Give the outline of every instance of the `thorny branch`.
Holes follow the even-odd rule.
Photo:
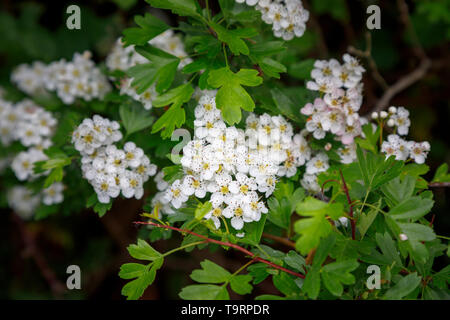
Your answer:
[[[218,244],[222,246],[230,247],[235,249],[244,253],[254,260],[268,265],[274,268],[285,272],[297,277],[305,279],[305,275],[300,274],[285,268],[262,258],[253,253],[246,249],[238,245],[229,242],[225,242],[209,238],[189,230],[177,228],[169,225],[164,225],[155,223],[150,221],[144,222],[136,221],[135,224],[147,225],[151,225],[156,227],[174,230],[181,233],[187,233],[195,236],[205,240],[206,242]]]

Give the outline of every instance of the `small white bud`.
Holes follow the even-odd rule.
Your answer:
[[[389,127],[393,127],[395,125],[395,121],[393,119],[389,119],[387,122],[387,124]]]
[[[394,114],[397,112],[397,108],[393,106],[392,106],[388,108],[389,112],[389,113]]]
[[[331,150],[332,146],[332,144],[331,143],[327,143],[324,147],[325,150],[327,151]]]
[[[380,116],[383,120],[384,119],[388,117],[388,113],[384,111],[382,111],[380,112]]]
[[[399,234],[399,237],[401,241],[405,241],[409,239],[408,238],[407,235],[402,233],[403,234]]]
[[[378,113],[377,112],[373,112],[371,115],[372,119],[375,119],[373,120],[378,119]]]

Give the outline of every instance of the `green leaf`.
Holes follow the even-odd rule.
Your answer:
[[[329,222],[326,218],[327,215],[334,219],[336,219],[344,215],[343,206],[341,203],[326,203],[309,196],[302,202],[298,204],[296,212],[300,215],[310,217],[310,218],[301,219],[296,222],[294,226],[295,231],[300,234],[300,236],[296,243],[296,247],[301,254],[305,254],[318,245],[320,241],[320,239],[326,237],[331,232],[332,228]]]
[[[233,277],[232,277],[230,281],[230,285],[232,290],[238,294],[243,295],[251,293],[251,292],[253,288],[250,282],[254,278],[250,275],[237,275]]]
[[[258,35],[257,29],[251,28],[238,28],[233,30],[229,30],[220,25],[215,23],[211,23],[212,27],[216,33],[219,40],[227,44],[231,51],[236,55],[240,55],[240,53],[247,55],[249,54],[249,49],[245,41],[241,38],[250,38]]]
[[[297,253],[294,251],[292,250],[288,252],[288,253],[284,259],[285,263],[289,266],[301,272],[302,273],[304,273],[304,267],[306,263],[305,259]]]
[[[332,233],[327,237],[322,240],[317,248],[314,258],[313,262],[312,267],[308,272],[305,279],[302,289],[311,299],[316,299],[319,294],[321,285],[321,281],[320,277],[321,267],[323,263],[335,244],[336,240],[336,235]]]
[[[216,104],[219,109],[221,109],[224,120],[230,125],[233,125],[241,121],[241,108],[247,111],[253,111],[255,105],[252,99],[245,89],[241,86],[259,86],[262,82],[262,78],[258,76],[258,71],[251,69],[241,69],[238,73],[234,73],[227,67],[216,69],[217,70],[210,70],[208,78],[208,84],[215,88],[219,88],[216,97]]]
[[[316,299],[319,294],[320,290],[321,282],[320,276],[319,269],[312,269],[307,273],[302,289],[311,299]]]
[[[416,178],[411,176],[407,175],[402,180],[398,177],[392,180],[381,187],[381,190],[385,196],[389,199],[392,204],[395,205],[402,201],[406,200],[412,196],[414,192],[414,190],[416,183]]]
[[[298,106],[297,103],[295,103],[285,94],[279,89],[275,88],[270,91],[271,93],[272,98],[274,101],[276,106],[281,113],[281,114],[294,121],[298,123],[302,123],[302,119],[300,118],[300,114],[298,110]]]
[[[249,244],[254,245],[258,245],[260,242],[264,228],[267,217],[267,215],[263,214],[260,219],[259,221],[249,222],[251,223],[246,223],[244,226],[245,237],[240,240],[240,242],[248,243]]]
[[[141,276],[147,270],[147,266],[142,264],[136,263],[126,263],[121,266],[119,274],[120,278],[125,279],[133,279]]]
[[[435,173],[434,177],[432,180],[432,182],[450,182],[450,173],[448,173],[448,165],[447,163],[443,163],[443,164],[439,166]]]
[[[190,83],[186,83],[170,90],[167,92],[159,96],[152,102],[155,107],[162,107],[170,105],[177,107],[182,105],[190,100],[193,93],[194,93],[194,89]]]
[[[311,77],[311,71],[313,70],[315,61],[314,59],[309,59],[289,65],[288,74],[293,77],[299,79],[303,80],[310,79]]]
[[[229,272],[220,266],[214,263],[209,260],[205,260],[199,264],[201,264],[202,269],[193,271],[190,276],[194,281],[202,283],[223,283],[228,281],[231,275]]]
[[[153,7],[163,9],[171,10],[172,12],[181,16],[187,16],[196,17],[200,15],[197,11],[196,0],[145,0]]]
[[[367,213],[362,212],[358,218],[357,223],[356,225],[359,231],[361,236],[361,240],[363,239],[366,233],[374,221],[378,213],[378,210],[374,208],[375,209],[372,209]],[[377,207],[379,210],[381,205],[381,201],[379,201]]]
[[[175,129],[180,127],[184,124],[185,120],[185,113],[184,109],[179,106],[173,106],[167,110],[154,124],[152,128],[152,132],[150,133],[155,133],[162,130],[161,135],[164,139],[171,137],[172,134]]]
[[[408,236],[408,240],[411,241],[431,241],[435,239],[436,237],[435,233],[431,227],[416,223],[398,223],[398,225],[402,231],[402,232]]]
[[[399,300],[406,296],[415,290],[419,285],[421,281],[421,277],[417,275],[417,271],[404,277],[394,286],[387,291],[383,297],[384,299],[389,300]]]
[[[184,288],[182,290],[179,294],[180,298],[187,300],[229,300],[229,295],[227,290],[225,286],[221,286],[206,284],[200,285],[191,285]]]
[[[211,211],[212,207],[212,206],[211,202],[207,201],[207,202],[198,205],[195,211],[195,217],[197,220],[201,220],[207,213]]]
[[[390,210],[389,214],[393,219],[397,220],[406,219],[410,219],[414,221],[422,217],[428,213],[431,209],[433,207],[434,201],[429,199],[424,199],[419,196],[415,196],[404,200]]]
[[[280,77],[280,73],[283,73],[287,71],[287,68],[281,63],[275,60],[266,57],[259,61],[258,64],[263,72],[266,76],[273,77],[279,79]]]
[[[136,46],[135,51],[150,61],[149,63],[139,64],[130,68],[127,72],[127,75],[133,78],[131,85],[135,89],[138,94],[142,94],[146,90],[154,83],[156,82],[156,91],[160,93],[170,88],[175,76],[180,59],[161,50],[146,44],[145,46]]]
[[[127,247],[127,249],[129,253],[133,258],[141,260],[146,260],[153,261],[160,258],[161,254],[150,246],[145,240],[139,239],[137,241],[137,245],[133,244]]]
[[[286,296],[290,296],[298,294],[300,291],[300,289],[295,282],[291,276],[284,272],[282,272],[277,275],[273,275],[273,283],[276,288],[282,293]]]
[[[46,188],[50,187],[53,183],[57,182],[62,181],[63,177],[63,169],[62,167],[58,167],[54,169],[50,172],[50,173],[46,178],[44,182],[44,186],[42,187]]]
[[[251,265],[250,265],[247,269],[249,273],[253,278],[253,284],[257,285],[258,284],[265,280],[269,275],[268,270],[267,272],[268,267],[266,264],[262,263],[256,263]]]
[[[153,122],[154,118],[150,116],[150,112],[144,109],[143,107],[136,104],[122,104],[119,108],[119,112],[122,123],[126,130],[128,136],[133,133],[137,132],[146,128],[150,126]]]
[[[150,14],[146,12],[145,16],[136,15],[134,20],[139,27],[125,29],[123,32],[124,35],[123,40],[126,46],[131,45],[143,45],[149,43],[147,42],[170,28],[166,23]]]
[[[96,194],[97,193],[93,193],[88,199],[87,201],[86,208],[88,208],[93,207],[93,211],[98,214],[100,218],[104,216],[106,212],[110,210],[112,206],[112,201],[106,204],[104,203],[100,203]]]
[[[154,124],[152,128],[152,133],[154,133],[164,129],[161,134],[162,138],[167,138],[171,136],[175,128],[180,128],[184,124],[185,120],[185,112],[183,108],[181,108],[182,105],[190,100],[192,95],[194,91],[190,83],[187,83],[170,90],[153,101],[154,107],[161,107],[173,104]]]
[[[383,254],[386,256],[389,261],[394,262],[395,262],[397,266],[402,266],[402,263],[395,243],[390,236],[387,232],[383,235],[379,233],[376,234],[376,241]]]
[[[343,260],[343,261],[331,263],[324,266],[321,273],[323,282],[325,286],[333,295],[337,296],[341,296],[343,292],[343,284],[348,285],[355,283],[355,277],[351,273],[351,271],[355,270],[359,265],[356,260]]]
[[[357,150],[358,165],[359,165],[361,174],[364,180],[365,187],[369,189],[374,190],[386,183],[399,176],[405,163],[402,161],[397,161],[392,156],[387,159],[384,158],[384,156],[378,154],[368,153],[364,154],[361,148],[358,145]]]
[[[150,269],[145,271],[136,279],[127,283],[121,290],[122,295],[127,296],[127,300],[136,300],[141,297],[147,287],[152,284],[155,279],[156,271],[162,266],[164,258],[160,257],[153,262],[150,266]]]

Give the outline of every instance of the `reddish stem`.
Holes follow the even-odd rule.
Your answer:
[[[341,170],[339,170],[340,174],[343,184],[343,188],[346,195],[350,210],[349,214],[351,219],[350,219],[352,234],[352,239],[355,240],[355,223],[353,213],[353,204],[349,194],[349,191],[344,178],[343,174]]]
[[[181,233],[187,233],[195,236],[205,240],[206,242],[219,244],[220,245],[233,248],[246,254],[252,258],[253,260],[261,262],[266,264],[274,268],[304,279],[305,277],[304,275],[295,272],[280,266],[262,258],[258,256],[246,249],[238,245],[229,242],[225,242],[209,238],[189,230],[177,228],[172,226],[158,224],[150,221],[148,222],[142,222],[138,221],[134,224],[150,225],[161,228],[169,229],[177,231]]]

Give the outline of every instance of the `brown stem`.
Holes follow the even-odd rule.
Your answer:
[[[433,183],[429,183],[428,186],[428,187],[432,188],[430,187],[450,187],[450,182],[431,182]]]
[[[65,286],[58,280],[55,274],[48,264],[45,258],[37,246],[32,235],[26,227],[24,222],[17,214],[13,213],[12,215],[12,219],[17,226],[22,237],[25,247],[24,252],[28,255],[33,258],[42,275],[45,279],[49,285],[52,292],[55,298],[61,298],[65,290]]]
[[[404,90],[425,76],[431,66],[431,62],[428,58],[423,60],[417,69],[401,78],[394,84],[387,89],[381,98],[376,105],[373,111],[379,112],[385,109],[389,104],[392,98],[402,91]]]
[[[348,188],[345,181],[342,171],[343,170],[339,170],[340,174],[343,184],[343,188],[347,198],[348,203],[350,208],[350,212],[349,213],[351,226],[352,234],[352,239],[355,240],[355,223],[353,213],[353,203],[350,197]]]
[[[158,224],[150,221],[144,222],[136,221],[135,224],[150,225],[161,228],[170,229],[182,233],[187,233],[195,236],[205,240],[206,242],[218,244],[222,246],[230,247],[242,252],[249,256],[256,261],[264,263],[274,268],[304,279],[305,277],[304,275],[295,272],[280,266],[276,264],[262,258],[253,253],[246,249],[238,245],[229,242],[225,242],[209,238],[189,230],[177,228],[172,226]]]
[[[387,90],[389,87],[387,83],[383,77],[381,75],[378,70],[378,68],[374,59],[372,56],[371,52],[372,46],[372,39],[371,34],[370,32],[366,32],[366,47],[365,51],[360,50],[355,48],[356,47],[350,46],[348,47],[348,51],[352,54],[358,56],[358,57],[366,59],[371,70],[372,76],[377,83],[384,89],[382,90]]]
[[[285,245],[294,249],[296,248],[295,243],[286,238],[281,237],[270,234],[264,233],[261,235],[265,238],[273,240],[277,242]]]

